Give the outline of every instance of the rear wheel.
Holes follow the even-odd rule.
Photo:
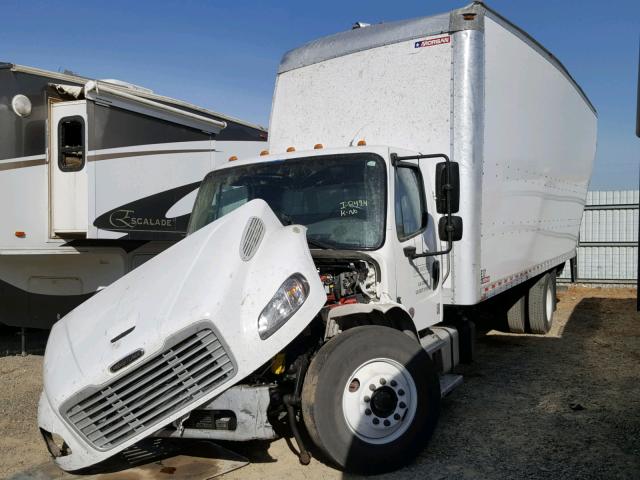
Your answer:
[[[350,329],[334,338],[322,347],[312,361],[305,378],[302,397],[302,410],[305,424],[313,441],[332,462],[344,469],[362,473],[380,473],[396,469],[412,460],[421,450],[433,434],[439,413],[440,395],[439,380],[431,359],[416,341],[400,331],[380,326],[363,326]]]
[[[528,295],[528,311],[530,328],[532,333],[545,334],[551,329],[556,300],[555,295],[555,270],[542,275],[534,285],[530,289]]]
[[[515,333],[525,333],[526,329],[527,310],[526,301],[526,295],[520,295],[509,308],[507,311],[507,319],[510,332]]]

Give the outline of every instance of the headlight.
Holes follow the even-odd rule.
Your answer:
[[[261,339],[265,340],[283,325],[287,320],[293,316],[306,300],[309,290],[309,285],[305,278],[301,274],[297,273],[292,275],[281,285],[272,298],[262,311],[258,319],[258,332]]]

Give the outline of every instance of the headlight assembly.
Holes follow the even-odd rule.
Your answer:
[[[258,332],[262,340],[266,339],[282,326],[288,319],[292,317],[303,304],[308,296],[309,290],[309,286],[307,281],[301,274],[297,273],[292,275],[281,285],[272,298],[262,311],[258,319]]]

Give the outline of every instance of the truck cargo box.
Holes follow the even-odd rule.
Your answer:
[[[390,145],[414,150],[425,154],[444,153],[460,165],[461,215],[464,222],[464,238],[455,244],[444,292],[445,303],[473,305],[574,257],[581,217],[596,148],[596,113],[594,107],[563,65],[532,37],[478,1],[462,9],[438,15],[359,28],[320,39],[288,52],[280,64],[270,126],[270,152],[282,152],[289,146],[307,150],[319,142],[326,147],[354,146],[363,138],[368,145]]]

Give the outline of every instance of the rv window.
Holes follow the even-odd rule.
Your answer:
[[[84,121],[82,117],[77,116],[67,117],[60,120],[58,128],[58,164],[61,171],[70,172],[79,171],[83,169],[85,161],[84,130]]]
[[[424,221],[426,209],[425,204],[423,184],[420,172],[418,168],[410,167],[396,167],[395,184],[395,206],[396,226],[398,237],[401,241],[405,240],[421,232],[425,226]]]

